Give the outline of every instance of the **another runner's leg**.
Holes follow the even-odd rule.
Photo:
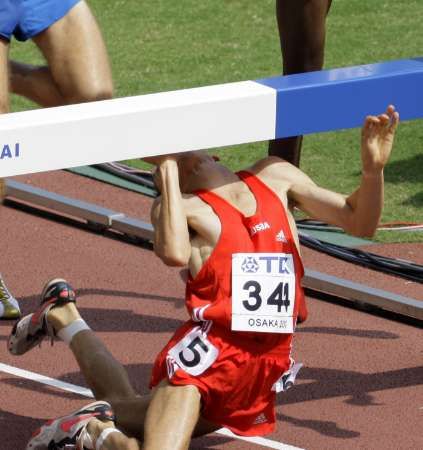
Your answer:
[[[326,17],[331,5],[331,0],[276,0],[276,13],[279,31],[284,75],[320,70],[323,66],[326,28]],[[302,135],[269,141],[269,154],[283,158],[295,165],[299,166],[302,141]]]
[[[7,40],[0,38],[0,114],[9,112],[9,93],[8,70],[8,65],[9,43]],[[3,200],[5,187],[4,179],[0,178],[0,204]]]
[[[67,14],[44,31],[34,37],[33,40],[43,53],[47,61],[48,67],[36,67],[18,63],[12,63],[12,88],[15,93],[25,96],[44,106],[52,106],[84,102],[111,98],[113,93],[113,86],[111,72],[106,49],[99,27],[87,4],[83,0],[74,6]]]

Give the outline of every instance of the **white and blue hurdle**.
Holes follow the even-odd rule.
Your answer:
[[[13,113],[0,116],[0,177],[81,166],[134,158],[232,145],[359,126],[368,113],[381,113],[388,104],[394,104],[400,112],[402,120],[423,118],[423,58],[414,58],[303,74],[224,84],[212,86],[109,100],[83,104]]]
[[[423,118],[423,58],[415,58],[287,76],[240,82],[197,88],[8,114],[0,116],[0,177],[39,172],[177,152],[211,148],[360,126],[367,114],[379,114],[389,104],[394,104],[400,113],[402,121]],[[118,212],[46,191],[7,179],[6,198],[55,210],[122,233],[151,240],[153,233],[151,225]],[[306,269],[304,285],[312,289],[388,310],[423,321],[423,305],[417,300]]]

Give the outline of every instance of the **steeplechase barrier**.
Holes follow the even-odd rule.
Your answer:
[[[246,81],[73,105],[0,115],[0,177],[53,170],[163,154],[226,146],[304,134],[356,127],[362,123],[366,115],[380,113],[389,104],[395,105],[403,120],[423,118],[423,58],[415,58],[287,76]]]

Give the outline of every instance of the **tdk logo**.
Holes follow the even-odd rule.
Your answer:
[[[285,256],[262,256],[258,259],[261,261],[266,261],[266,272],[269,273],[273,272],[274,273],[286,274],[290,274],[291,272],[288,265],[288,258]]]
[[[258,259],[266,262],[266,272],[269,273],[290,274],[291,272],[288,265],[288,258],[279,256],[263,256]]]
[[[250,235],[252,236],[256,234],[258,232],[263,231],[267,229],[270,229],[270,225],[266,222],[262,222],[255,225],[250,228]]]
[[[254,257],[246,257],[243,262],[241,266],[241,269],[246,273],[255,273],[258,271],[259,267],[259,265],[257,261]]]
[[[6,158],[10,159],[19,157],[20,155],[20,147],[19,143],[17,143],[13,146],[14,145],[4,144],[0,155],[0,160],[6,159]]]
[[[241,265],[241,268],[244,273],[256,273],[260,271],[262,273],[285,274],[291,274],[290,267],[288,261],[288,257],[284,256],[274,255],[270,255],[266,256],[260,256],[256,258],[249,256],[245,257]]]

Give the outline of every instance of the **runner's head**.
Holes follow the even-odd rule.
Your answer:
[[[189,187],[196,178],[197,177],[204,177],[203,164],[208,164],[208,170],[212,170],[210,164],[215,164],[219,157],[211,156],[205,151],[199,150],[197,151],[185,152],[171,155],[171,157],[177,161],[178,167],[180,187],[181,191],[186,193],[190,192]],[[162,181],[159,174],[160,172],[156,169],[153,173],[153,177],[157,190],[161,192]],[[166,156],[161,156],[159,157],[154,157],[144,159],[148,162],[156,165],[157,167]]]

